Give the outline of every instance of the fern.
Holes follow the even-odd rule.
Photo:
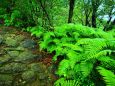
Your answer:
[[[109,70],[106,69],[102,67],[97,67],[97,68],[99,72],[103,77],[105,82],[106,82],[107,86],[115,86],[115,74]]]
[[[63,78],[61,78],[55,82],[54,86],[80,86],[80,82],[79,82],[75,80],[66,80]]]
[[[98,30],[96,31],[91,28],[88,29],[84,29],[84,27],[80,26],[78,27],[78,26],[73,26],[73,29],[72,26],[70,25],[70,28],[69,28],[69,25],[68,25],[68,29],[66,29],[67,27],[64,27],[64,29],[66,29],[66,30],[64,30],[62,31],[63,35],[60,35],[61,32],[61,30],[59,30],[58,34],[60,37],[64,39],[66,37],[67,39],[68,35],[67,35],[67,31],[66,30],[70,30],[70,28],[73,30],[71,32],[73,31],[74,34],[71,33],[71,34],[69,34],[69,37],[71,37],[72,38],[73,37],[73,39],[69,41],[66,41],[64,40],[64,41],[62,41],[63,42],[63,46],[59,46],[63,48],[69,49],[65,53],[67,57],[66,58],[67,60],[64,59],[64,60],[61,61],[58,69],[58,74],[61,75],[61,76],[64,75],[65,78],[67,78],[68,76],[70,76],[68,72],[70,72],[72,70],[73,71],[73,75],[71,75],[71,76],[75,76],[77,72],[79,76],[82,76],[81,78],[82,78],[83,82],[82,83],[84,82],[84,78],[87,78],[87,81],[88,81],[88,77],[90,77],[90,75],[92,75],[93,70],[96,69],[96,66],[98,66],[98,65],[103,65],[104,67],[111,66],[115,64],[114,62],[114,59],[112,58],[110,59],[108,57],[113,54],[112,53],[114,51],[115,48],[113,48],[115,44],[114,42],[114,37],[112,35],[109,35],[108,33],[104,32],[104,31]],[[105,60],[105,58],[102,59],[102,57],[104,57],[104,56],[108,56],[107,59]],[[76,31],[77,36],[76,37],[74,35]],[[104,65],[103,65],[104,63],[108,63],[109,65],[106,64]],[[98,61],[101,61],[101,63],[97,63]],[[64,52],[63,50],[60,50],[60,53],[62,51]],[[65,33],[64,31],[66,31]],[[58,37],[57,35],[56,37]],[[113,48],[113,50],[111,50]],[[112,61],[112,63],[110,63]],[[66,64],[65,66],[64,64]],[[79,75],[79,73],[81,74]]]
[[[40,45],[41,49],[46,49],[49,53],[55,52],[55,54],[52,60],[55,61],[59,58],[63,58],[59,64],[58,68],[57,69],[56,74],[58,74],[60,78],[56,83],[57,86],[62,85],[62,86],[66,86],[68,85],[75,80],[76,82],[77,80],[79,84],[75,85],[85,86],[95,86],[93,85],[97,82],[94,82],[94,78],[96,79],[100,78],[100,77],[96,71],[100,71],[98,68],[98,66],[103,66],[101,67],[109,69],[114,72],[115,72],[115,66],[114,68],[115,60],[114,56],[115,54],[115,39],[113,35],[108,32],[105,32],[99,29],[95,30],[92,28],[86,27],[86,26],[70,24],[69,24],[58,27],[55,27],[54,31],[44,31],[36,29],[32,30],[33,34],[39,34],[39,30],[40,32],[40,37],[41,37],[40,41]],[[104,76],[106,75],[102,74],[100,75]],[[71,86],[76,86],[72,84]],[[94,76],[98,75],[97,76],[97,77]],[[108,79],[110,79],[109,77]],[[66,84],[63,84],[64,83]]]

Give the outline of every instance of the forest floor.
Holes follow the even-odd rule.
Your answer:
[[[54,81],[56,80],[56,77],[53,73],[55,72],[51,69],[53,68],[52,61],[51,62],[52,58],[53,55],[46,53],[48,52],[40,51],[39,48],[38,43],[38,39],[34,37],[32,37],[29,33],[21,31],[21,30],[16,29],[12,27],[0,27],[0,86],[53,86]]]

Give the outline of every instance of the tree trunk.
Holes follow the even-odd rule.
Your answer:
[[[100,4],[100,0],[95,1],[97,0],[92,0],[92,27],[96,28],[96,24],[97,14],[97,10]]]
[[[88,15],[86,13],[85,24],[86,26],[90,26],[89,25]]]
[[[72,23],[73,12],[75,3],[75,0],[70,0],[69,5],[69,12],[68,23]]]
[[[98,5],[97,7],[96,3],[98,3],[94,0],[92,0],[92,27],[96,28],[96,17],[97,19],[96,15]]]
[[[92,16],[92,27],[96,28],[96,12],[93,11]]]

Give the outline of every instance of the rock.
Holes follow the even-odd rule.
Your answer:
[[[13,74],[21,72],[27,70],[27,66],[25,64],[19,63],[10,63],[6,64],[1,67],[0,68],[0,73],[9,73]]]
[[[5,55],[1,57],[0,58],[0,64],[6,63],[7,62],[11,60],[12,59],[9,55]]]
[[[28,62],[34,59],[36,56],[32,54],[33,53],[29,51],[25,51],[21,53],[20,54],[19,56],[15,58],[15,61],[18,61],[23,62],[28,61]]]
[[[13,46],[13,47],[18,45],[18,41],[12,38],[8,37],[7,36],[5,43],[7,46]]]
[[[17,57],[19,55],[19,51],[10,51],[6,52],[8,53],[10,57]]]
[[[17,40],[18,42],[22,42],[20,41],[24,40],[24,36],[22,35],[17,35],[16,37],[15,35],[15,40]]]
[[[34,71],[30,71],[32,70],[28,71],[27,71],[22,74],[22,79],[26,81],[32,81],[36,79],[36,77]]]
[[[20,46],[15,49],[18,51],[22,51],[27,50]]]
[[[47,77],[49,76],[45,73],[39,73],[39,79],[42,80],[49,78]]]
[[[12,75],[4,74],[0,74],[0,86],[11,86],[13,80],[13,76]]]
[[[41,81],[40,86],[46,86],[47,84],[43,82],[42,83]]]
[[[2,55],[6,54],[6,51],[2,49],[0,49],[0,55]]]
[[[42,67],[40,67],[38,63],[34,63],[29,66],[31,66],[31,70],[32,70],[39,73],[39,72],[43,72]]]
[[[9,34],[9,32],[3,35],[3,36],[5,40],[9,37],[14,39],[16,35],[14,34]]]
[[[0,74],[0,81],[12,81],[13,79],[12,75],[4,74]]]
[[[38,61],[43,58],[43,55],[39,54],[37,54],[35,59],[37,60],[35,61]]]
[[[28,49],[24,49],[24,48],[20,46],[16,48],[13,47],[9,47],[3,49],[8,52],[9,51],[26,51]]]
[[[35,47],[36,43],[31,39],[27,39],[21,43],[21,46],[25,47],[23,48],[27,48],[31,49]]]
[[[30,65],[31,70],[33,70],[35,72],[41,73],[46,71],[46,66],[44,64],[40,63],[34,63]]]
[[[0,44],[2,44],[3,40],[3,38],[1,34],[0,36]]]

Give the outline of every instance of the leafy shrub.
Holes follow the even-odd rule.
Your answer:
[[[11,14],[10,16],[10,14],[6,14],[2,15],[2,17],[4,20],[4,25],[7,26],[12,26],[21,27],[23,22],[21,19],[21,15],[20,11],[16,10],[14,10]]]
[[[6,9],[4,8],[0,8],[0,24],[2,25],[4,22],[3,15],[6,14]]]
[[[58,74],[60,78],[55,84],[55,86],[66,86],[67,83],[70,84],[74,82],[77,82],[72,85],[70,86],[75,86],[74,84],[77,84],[77,86],[92,86],[96,85],[97,86],[104,85],[105,83],[109,86],[113,86],[115,78],[114,76],[115,70],[114,64],[115,64],[114,56],[115,54],[115,39],[113,35],[108,32],[105,32],[100,29],[95,29],[80,25],[68,24],[69,25],[64,25],[60,27],[55,27],[55,30],[51,32],[47,31],[45,32],[39,31],[37,31],[41,33],[39,35],[40,37],[42,33],[42,39],[41,37],[40,45],[41,49],[47,49],[47,51],[51,53],[54,52],[55,52],[55,54],[53,58],[53,62],[57,60],[57,58],[63,57],[63,58],[59,64],[58,70],[57,70],[56,74]],[[31,30],[32,33],[37,35],[38,34],[36,30]],[[112,78],[109,76],[113,76]],[[65,85],[63,84],[64,82],[65,84]]]
[[[2,8],[0,8],[0,15],[2,15],[6,13],[6,9]]]
[[[51,7],[54,7],[49,5],[53,5],[51,1],[50,3],[50,0],[49,1],[47,0],[43,1],[45,0],[41,1],[35,0],[10,0],[12,1],[6,0],[2,0],[2,1],[0,0],[0,2],[3,4],[0,4],[0,16],[2,13],[2,17],[1,15],[0,17],[4,18],[4,21],[6,22],[4,22],[6,26],[13,26],[26,28],[30,26],[32,27],[40,25],[38,26],[40,26],[44,27],[48,29],[52,26],[53,26],[53,24],[51,20],[53,19],[51,14],[52,14],[52,10]],[[4,13],[4,8],[6,12],[7,13]],[[3,9],[1,9],[2,7]]]
[[[25,0],[27,1],[23,0],[16,0],[15,3],[15,7],[13,7],[17,10],[19,10],[22,16],[22,20],[24,21],[23,25],[25,26],[23,27],[34,26],[39,25],[38,18],[41,18],[42,13],[41,15],[40,10],[39,4],[37,0]]]

